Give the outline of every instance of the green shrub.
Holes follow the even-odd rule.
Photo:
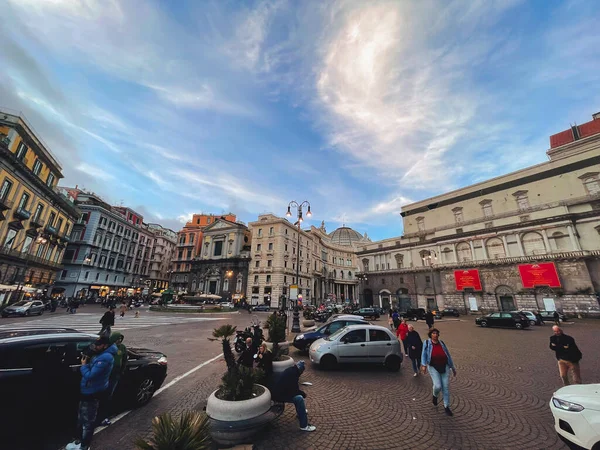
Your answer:
[[[174,418],[169,413],[153,418],[152,425],[153,434],[149,441],[140,437],[135,440],[134,444],[138,450],[208,450],[213,448],[210,432],[210,425],[206,414],[195,411],[186,411],[178,418]]]

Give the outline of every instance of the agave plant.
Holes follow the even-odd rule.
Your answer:
[[[171,414],[167,413],[154,418],[152,422],[153,434],[149,441],[142,438],[138,438],[133,442],[138,450],[208,450],[213,448],[208,418],[206,414],[195,411],[186,411],[178,418],[174,418]]]

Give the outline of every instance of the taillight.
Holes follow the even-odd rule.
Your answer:
[[[163,365],[167,365],[167,358],[166,356],[161,356],[157,361],[159,364]]]

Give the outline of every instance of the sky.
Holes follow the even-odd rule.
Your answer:
[[[3,12],[0,16],[0,108],[21,112],[64,167],[63,186],[79,186],[96,193],[110,203],[128,205],[144,215],[146,222],[157,222],[178,231],[193,213],[234,213],[246,223],[267,211],[283,217],[291,200],[310,202],[313,215],[304,225],[325,223],[329,232],[344,224],[377,240],[402,235],[401,206],[547,160],[550,135],[591,119],[591,114],[600,111],[600,9],[590,1],[548,2],[544,0],[387,1],[315,0],[232,1],[0,0]]]

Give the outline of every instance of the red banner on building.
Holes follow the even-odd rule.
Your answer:
[[[546,286],[554,288],[559,288],[561,286],[555,264],[551,262],[549,263],[528,264],[518,265],[519,271],[524,288],[533,288],[537,286]]]
[[[481,291],[482,289],[479,273],[477,269],[471,269],[467,270],[458,270],[454,271],[456,290],[463,290],[466,288],[470,288],[476,291]]]

